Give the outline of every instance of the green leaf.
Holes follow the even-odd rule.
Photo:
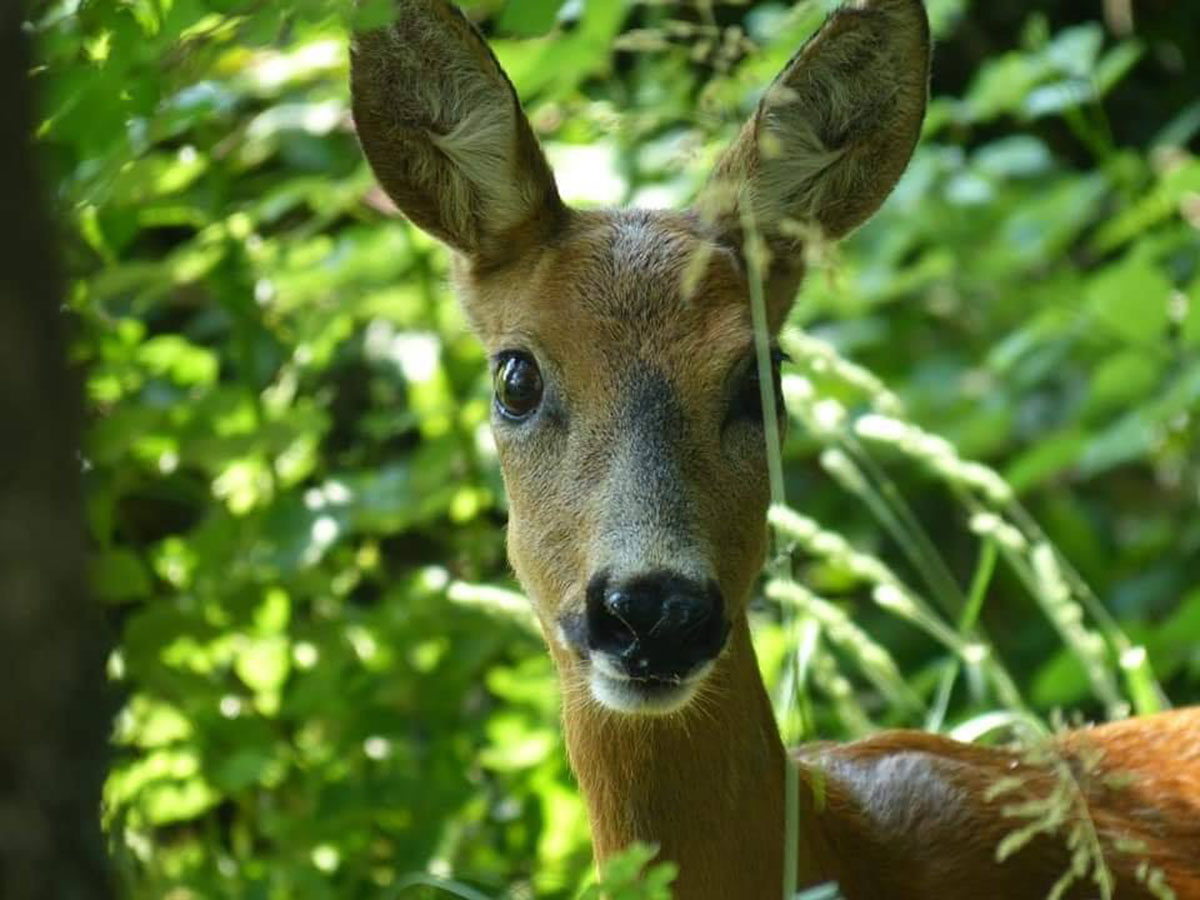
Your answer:
[[[138,350],[138,359],[151,374],[167,376],[182,386],[206,386],[215,383],[219,367],[219,361],[213,351],[190,344],[186,339],[176,335],[161,335],[145,341]]]
[[[1139,192],[1135,202],[1101,227],[1093,241],[1095,249],[1103,253],[1132,241],[1163,222],[1177,217],[1184,197],[1190,194],[1200,192],[1200,159],[1186,158],[1177,165],[1170,166],[1163,172],[1150,190]]]
[[[586,3],[582,20],[575,29],[566,36],[538,43],[502,41],[492,41],[492,48],[515,84],[522,99],[545,94],[545,100],[566,97],[586,76],[606,74],[611,63],[611,41],[627,15],[629,0]]]
[[[974,166],[988,177],[998,179],[1028,178],[1044,174],[1052,167],[1053,158],[1046,144],[1034,137],[1025,135],[1015,135],[994,141],[981,147],[975,154]]]
[[[368,30],[385,26],[390,22],[394,14],[394,0],[358,0],[345,7],[349,11],[350,27],[355,30]]]
[[[1046,709],[1074,707],[1090,694],[1090,686],[1084,667],[1078,658],[1064,648],[1054,655],[1050,661],[1039,668],[1033,680],[1031,699],[1036,707]]]
[[[287,639],[281,636],[245,637],[241,639],[234,665],[235,671],[245,684],[256,691],[263,692],[275,691],[282,686],[290,671],[291,656]]]
[[[1189,143],[1200,131],[1200,99],[1187,105],[1168,123],[1161,130],[1152,141],[1152,146],[1156,148],[1186,147]]]
[[[1081,473],[1089,477],[1122,464],[1142,458],[1149,454],[1161,436],[1161,430],[1140,411],[1134,411],[1122,418],[1088,442],[1079,464]]]
[[[1041,81],[1050,70],[1049,66],[1038,58],[1025,53],[1011,52],[988,61],[981,67],[960,106],[960,112],[968,121],[985,122],[1020,108],[1029,92]]]
[[[523,37],[537,36],[546,33],[553,25],[564,0],[510,0],[501,15],[498,25],[501,31]]]
[[[221,760],[212,770],[210,776],[214,787],[228,793],[236,793],[262,783],[273,768],[274,758],[267,748],[245,747],[237,750],[229,756]]]
[[[1099,23],[1092,21],[1084,24],[1063,29],[1042,52],[1042,56],[1061,73],[1078,78],[1091,77],[1104,42],[1104,29]]]
[[[644,844],[636,843],[625,850],[609,858],[606,862],[600,874],[599,882],[582,895],[581,900],[655,900],[670,900],[669,886],[677,876],[677,867],[671,863],[652,864],[653,859],[658,855],[658,849]]]
[[[1127,41],[1118,45],[1105,54],[1096,68],[1094,79],[1099,95],[1103,97],[1125,78],[1143,57],[1145,49],[1139,41]]]
[[[1086,286],[1086,302],[1099,327],[1132,344],[1151,344],[1160,342],[1168,323],[1169,303],[1174,288],[1170,281],[1144,253],[1132,252],[1122,260],[1102,270]]]
[[[493,717],[488,727],[490,743],[480,754],[480,763],[490,769],[498,771],[511,771],[529,769],[545,761],[558,746],[559,740],[554,730],[535,725],[531,728],[531,723],[526,717],[513,714],[502,714]]]
[[[1094,101],[1096,97],[1095,89],[1090,81],[1078,78],[1065,79],[1041,86],[1031,91],[1023,100],[1021,108],[1025,115],[1034,119],[1049,115],[1056,115]]]
[[[1138,350],[1125,350],[1110,356],[1096,368],[1089,385],[1086,412],[1089,418],[1115,411],[1124,411],[1142,401],[1158,383],[1163,369],[1163,360],[1154,354]]]
[[[98,598],[107,602],[126,602],[149,597],[152,591],[152,581],[147,567],[140,557],[128,549],[118,548],[95,555],[91,561],[91,585]]]
[[[1013,461],[1004,472],[1005,478],[1019,494],[1044,483],[1075,464],[1082,454],[1089,441],[1088,435],[1078,428],[1070,428],[1043,436],[1028,450]]]

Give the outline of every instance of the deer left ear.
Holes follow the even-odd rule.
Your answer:
[[[772,285],[771,295],[787,294],[773,305],[789,303],[799,276],[799,226],[816,226],[829,239],[838,239],[867,220],[885,200],[907,166],[919,136],[927,102],[931,51],[928,21],[922,0],[855,0],[834,13],[771,84],[750,121],[719,162],[699,201],[700,211],[727,232],[741,235],[747,215],[766,239],[775,259],[768,274],[782,285]],[[776,327],[786,313],[786,307],[772,315]]]
[[[511,259],[522,250],[541,241],[566,215],[551,172],[513,88],[481,35],[449,0],[392,0],[395,18],[390,26],[355,35],[350,58],[353,113],[362,147],[381,185],[410,220],[476,263],[487,264]]]

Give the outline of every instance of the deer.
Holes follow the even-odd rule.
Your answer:
[[[653,844],[678,867],[675,895],[686,900],[777,898],[785,888],[786,786],[797,785],[796,885],[834,884],[845,898],[1031,898],[1049,895],[1200,898],[1200,707],[1066,731],[1052,740],[1057,767],[1011,749],[963,743],[920,731],[889,731],[849,744],[819,742],[787,753],[755,657],[746,610],[768,551],[767,396],[780,393],[778,355],[765,388],[756,361],[750,278],[758,273],[768,333],[778,336],[803,275],[805,240],[843,238],[874,214],[900,178],[919,140],[929,92],[932,38],[921,0],[853,0],[834,13],[773,80],[690,210],[569,209],[511,83],[477,28],[447,0],[395,0],[391,23],[357,32],[351,46],[352,111],[359,141],[380,185],[405,217],[452,250],[452,279],[467,320],[488,351],[494,389],[491,424],[509,503],[507,546],[512,568],[533,605],[561,684],[566,753],[586,801],[595,857],[601,863],[636,840]],[[1062,822],[1047,821],[1003,854],[999,845],[1028,822],[1012,814],[1056,790],[1064,776],[1078,801]],[[1084,879],[1059,884],[1077,861],[1069,823],[1085,823],[1112,874],[1106,891]]]

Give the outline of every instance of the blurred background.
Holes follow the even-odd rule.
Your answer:
[[[107,666],[118,709],[103,813],[123,896],[143,898],[572,897],[589,876],[590,853],[580,799],[564,760],[552,667],[503,558],[504,495],[488,430],[489,373],[446,285],[447,253],[396,216],[361,159],[348,110],[347,36],[353,20],[383,21],[387,0],[353,8],[337,0],[57,0],[32,4],[39,151],[63,238],[75,363],[86,371],[86,482],[92,582],[117,642]],[[783,515],[772,584],[755,609],[760,654],[789,738],[850,738],[883,725],[926,726],[973,738],[1018,719],[1046,723],[1058,709],[1095,719],[1200,699],[1200,5],[1159,0],[1049,0],[1035,4],[927,0],[938,42],[926,132],[910,170],[878,218],[839,248],[816,248],[791,323],[787,392],[794,420],[784,449],[791,516]],[[766,84],[835,4],[688,0],[489,0],[468,5],[512,77],[571,202],[668,206],[687,202]]]

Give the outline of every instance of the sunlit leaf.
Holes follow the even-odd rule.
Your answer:
[[[499,26],[503,31],[513,33],[520,36],[530,36],[544,34],[553,25],[564,0],[519,0],[507,4],[499,20]]]
[[[1127,258],[1104,269],[1093,278],[1087,288],[1088,306],[1099,327],[1134,344],[1151,342],[1161,339],[1168,321],[1168,308],[1173,286],[1152,261],[1141,254],[1132,254]]]

